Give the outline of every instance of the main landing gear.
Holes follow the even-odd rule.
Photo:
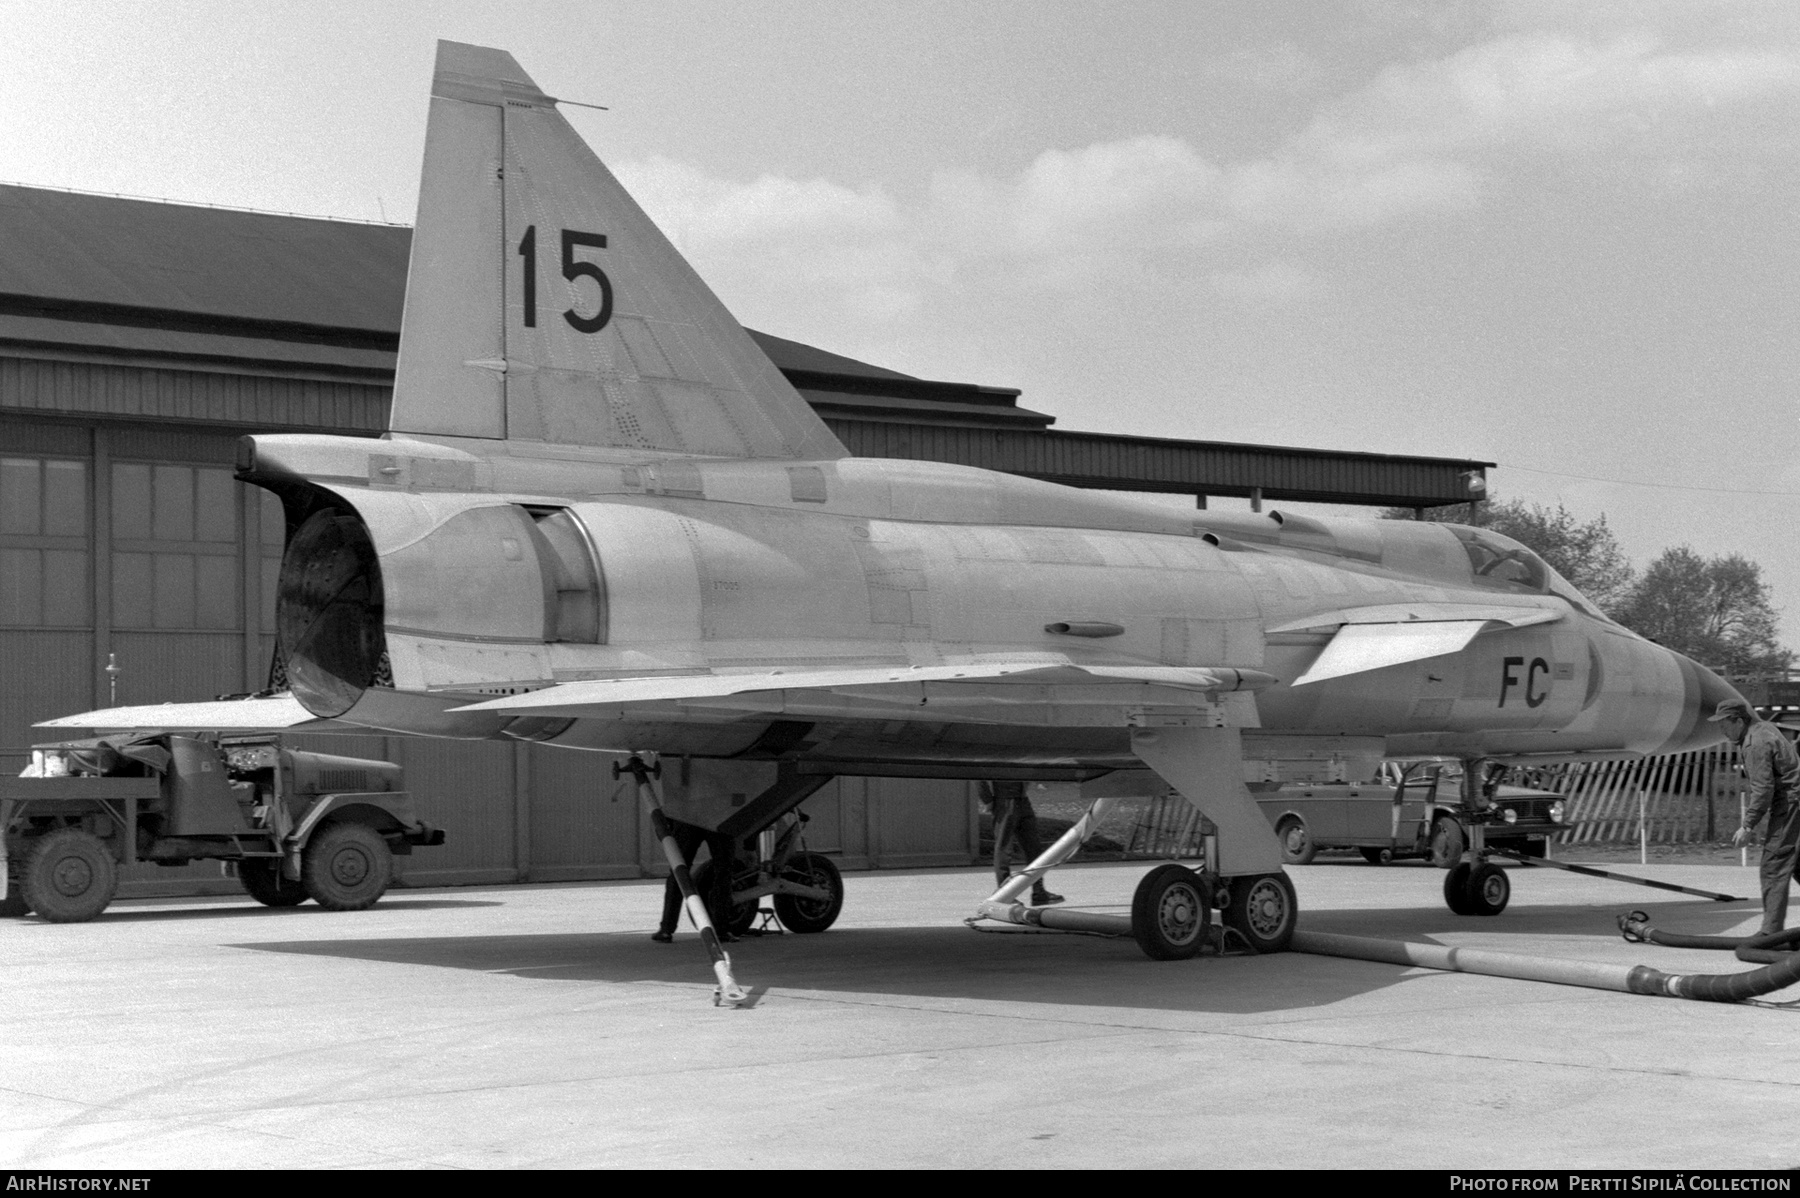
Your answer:
[[[1284,951],[1295,932],[1298,905],[1292,884],[1283,872],[1223,877],[1210,867],[1194,868],[1172,862],[1152,868],[1135,889],[1130,916],[1061,907],[1028,907],[1020,900],[1045,873],[1068,860],[1099,824],[1114,800],[1103,796],[1056,842],[1026,868],[1009,879],[965,922],[971,926],[987,919],[1048,929],[1133,937],[1148,957],[1157,960],[1187,959],[1206,951],[1245,949],[1259,954]],[[1207,861],[1216,860],[1214,837],[1208,837]]]
[[[1297,900],[1291,883],[1284,873],[1245,876],[1226,881],[1204,870],[1197,871],[1178,864],[1164,864],[1144,876],[1133,897],[1130,932],[1148,957],[1157,960],[1189,959],[1210,945],[1220,948],[1242,947],[1259,954],[1283,951],[1294,934],[1297,918]],[[1210,927],[1210,911],[1215,906],[1220,914],[1219,929]]]

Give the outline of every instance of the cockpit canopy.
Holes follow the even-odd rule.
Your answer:
[[[1552,595],[1562,598],[1588,615],[1604,619],[1603,613],[1536,553],[1517,541],[1487,529],[1452,524],[1444,526],[1458,538],[1469,558],[1474,584],[1481,588],[1516,594]]]

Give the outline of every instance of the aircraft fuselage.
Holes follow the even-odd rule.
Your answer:
[[[587,679],[879,666],[938,667],[994,661],[1230,668],[1273,682],[1213,693],[1219,723],[1243,728],[1247,756],[1291,752],[1296,738],[1340,739],[1386,754],[1599,755],[1668,752],[1714,739],[1702,718],[1730,689],[1704,669],[1615,625],[1528,569],[1498,578],[1477,573],[1492,536],[1435,524],[1193,512],[966,467],[900,460],[728,461],[483,441],[364,439],[298,435],[249,438],[240,476],[278,492],[287,506],[291,541],[280,590],[282,636],[296,696],[314,713],[378,727],[464,737],[514,737],[619,752],[645,746],[697,757],[805,757],[820,761],[1113,768],[1136,764],[1128,729],[1154,722],[1168,692],[1059,684],[972,689],[936,679],[908,686],[808,688],[594,707],[556,718],[456,708]],[[1533,623],[1494,623],[1460,650],[1293,685],[1318,661],[1350,611],[1443,620],[1443,606]]]

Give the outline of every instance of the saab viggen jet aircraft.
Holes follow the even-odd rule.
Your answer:
[[[1161,868],[1134,908],[1134,933],[1153,956],[1191,955],[1215,910],[1257,948],[1281,948],[1294,925],[1295,903],[1273,834],[1246,786],[1246,772],[1417,754],[1514,761],[1672,753],[1718,739],[1705,716],[1733,690],[1711,672],[1614,624],[1527,547],[1481,528],[1411,522],[1191,511],[943,463],[852,458],[507,52],[439,43],[390,429],[382,440],[303,434],[246,437],[237,476],[281,497],[288,529],[278,597],[279,639],[293,698],[260,701],[274,723],[314,721],[436,737],[509,738],[626,755],[648,791],[647,760],[680,758],[696,818],[737,836],[764,829],[834,775],[1097,779],[1147,768],[1209,817],[1217,837],[1203,870]],[[1495,875],[1476,835],[1447,892],[1454,908],[1494,911]],[[147,707],[64,717],[66,727],[170,726],[171,709]],[[1016,878],[981,913],[1075,928],[1082,913],[1024,911]],[[189,727],[257,724],[215,704],[194,706]]]

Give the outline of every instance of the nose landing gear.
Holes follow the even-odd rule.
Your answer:
[[[1483,860],[1472,866],[1469,862],[1461,862],[1446,873],[1443,888],[1446,905],[1455,915],[1494,916],[1504,911],[1510,898],[1510,881],[1505,871],[1491,862]]]

